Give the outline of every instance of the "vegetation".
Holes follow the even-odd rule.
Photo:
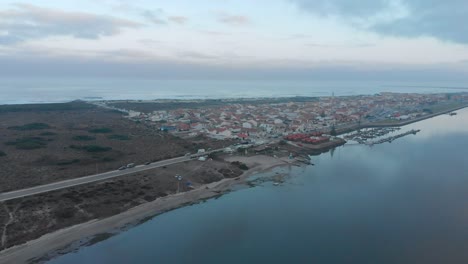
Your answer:
[[[17,149],[30,150],[34,149],[45,148],[47,145],[47,140],[43,138],[39,137],[26,137],[18,139],[14,141],[9,141],[4,144],[8,145],[12,145],[16,147]]]
[[[192,101],[188,102],[183,100],[168,100],[157,102],[118,102],[110,104],[119,108],[124,108],[142,112],[150,112],[160,110],[172,110],[182,108],[191,108],[212,107],[223,106],[228,103],[233,104],[250,104],[254,105],[267,104],[272,104],[294,102],[298,103],[301,102],[313,102],[318,101],[318,97],[308,97],[296,96],[298,97],[274,98],[266,98],[244,99],[211,99],[196,101]]]
[[[105,157],[101,159],[101,161],[106,162],[111,162],[117,160],[115,158],[109,157]]]
[[[7,155],[5,152],[1,151],[0,152],[0,157],[3,157]]]
[[[109,128],[105,128],[106,127],[102,128],[97,128],[91,129],[87,132],[94,133],[111,133],[112,131],[113,130]]]
[[[247,165],[243,163],[239,165],[239,168],[243,170],[248,170],[249,169]]]
[[[130,140],[130,137],[126,135],[122,135],[114,134],[113,135],[109,135],[107,138],[116,140],[120,140],[124,141],[126,140]]]
[[[67,219],[72,218],[75,214],[75,209],[71,207],[66,207],[68,208],[59,209],[59,210],[55,212],[55,216],[59,219]]]
[[[46,132],[40,133],[41,136],[53,136],[58,134],[53,132],[48,131]]]
[[[249,169],[247,165],[244,163],[237,161],[232,162],[231,164],[235,165],[241,169],[242,170],[247,170]]]
[[[79,163],[81,161],[78,159],[74,159],[70,160],[63,160],[58,162],[57,165],[61,166],[75,164],[75,163]]]
[[[87,103],[78,101],[67,103],[62,103],[40,104],[33,104],[11,105],[0,105],[0,113],[17,112],[32,112],[53,111],[66,111],[75,110],[90,109],[95,108],[95,106]]]
[[[14,126],[8,127],[8,129],[21,131],[38,130],[47,129],[51,127],[47,124],[43,123],[30,123],[20,126]]]
[[[83,146],[71,145],[70,148],[77,150],[83,150],[91,153],[102,152],[106,152],[112,150],[112,148],[110,147],[105,147],[97,145],[87,145]]]
[[[75,136],[71,139],[78,141],[91,141],[96,139],[97,138],[93,136],[81,135],[76,135],[78,136]]]

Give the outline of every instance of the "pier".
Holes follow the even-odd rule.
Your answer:
[[[371,146],[378,144],[383,144],[381,143],[389,142],[391,143],[392,141],[405,136],[413,134],[415,135],[422,130],[413,130],[415,129],[408,131],[397,135],[382,139],[375,141],[365,142],[364,144]]]

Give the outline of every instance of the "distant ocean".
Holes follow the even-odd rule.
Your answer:
[[[0,104],[14,104],[60,102],[65,102],[80,99],[106,99],[110,100],[129,99],[208,99],[231,98],[276,97],[311,96],[350,95],[373,94],[381,92],[408,92],[427,93],[468,91],[468,83],[428,83],[371,81],[367,82],[359,81],[320,81],[298,80],[247,80],[243,81],[231,80],[167,80],[133,79],[73,78],[0,78]]]

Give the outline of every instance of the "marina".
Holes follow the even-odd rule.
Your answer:
[[[414,135],[415,135],[422,130],[417,130],[413,129],[413,130],[408,131],[397,135],[385,138],[375,141],[370,141],[365,143],[366,145],[370,145],[370,146],[384,143],[388,142],[390,143],[395,140],[402,137],[413,134]]]
[[[387,135],[394,133],[402,129],[399,127],[384,127],[382,128],[376,128],[358,131],[354,133],[344,136],[344,139],[349,140],[355,141],[359,144],[371,146],[388,142],[390,143],[395,140],[405,136],[413,134],[416,134],[421,131],[418,129],[414,129],[399,134],[388,136]]]

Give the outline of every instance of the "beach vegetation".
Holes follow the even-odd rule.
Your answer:
[[[96,139],[97,138],[93,136],[83,135],[78,135],[76,136],[75,136],[71,139],[78,141],[91,141]]]
[[[61,166],[70,165],[77,163],[81,162],[80,161],[79,159],[72,159],[70,160],[62,160],[58,162],[57,161],[57,165]]]
[[[17,149],[28,150],[43,148],[47,147],[47,140],[43,138],[39,137],[25,137],[23,138],[17,139],[13,141],[9,141],[4,144],[9,145],[11,145],[16,147]]]
[[[47,131],[39,134],[42,136],[53,136],[58,134],[53,132]]]
[[[20,126],[14,126],[8,127],[8,129],[21,131],[38,130],[47,129],[51,127],[47,124],[43,123],[30,123]]]
[[[106,152],[112,150],[112,148],[111,147],[107,147],[96,145],[86,145],[84,146],[70,145],[70,148],[73,149],[77,150],[81,150],[92,153],[101,152]]]
[[[122,135],[115,134],[107,136],[108,139],[118,140],[127,141],[125,140],[130,140],[130,137],[127,135]]]
[[[97,134],[99,133],[103,134],[107,133],[111,133],[113,130],[109,128],[104,127],[102,128],[96,128],[88,130],[88,132]]]

